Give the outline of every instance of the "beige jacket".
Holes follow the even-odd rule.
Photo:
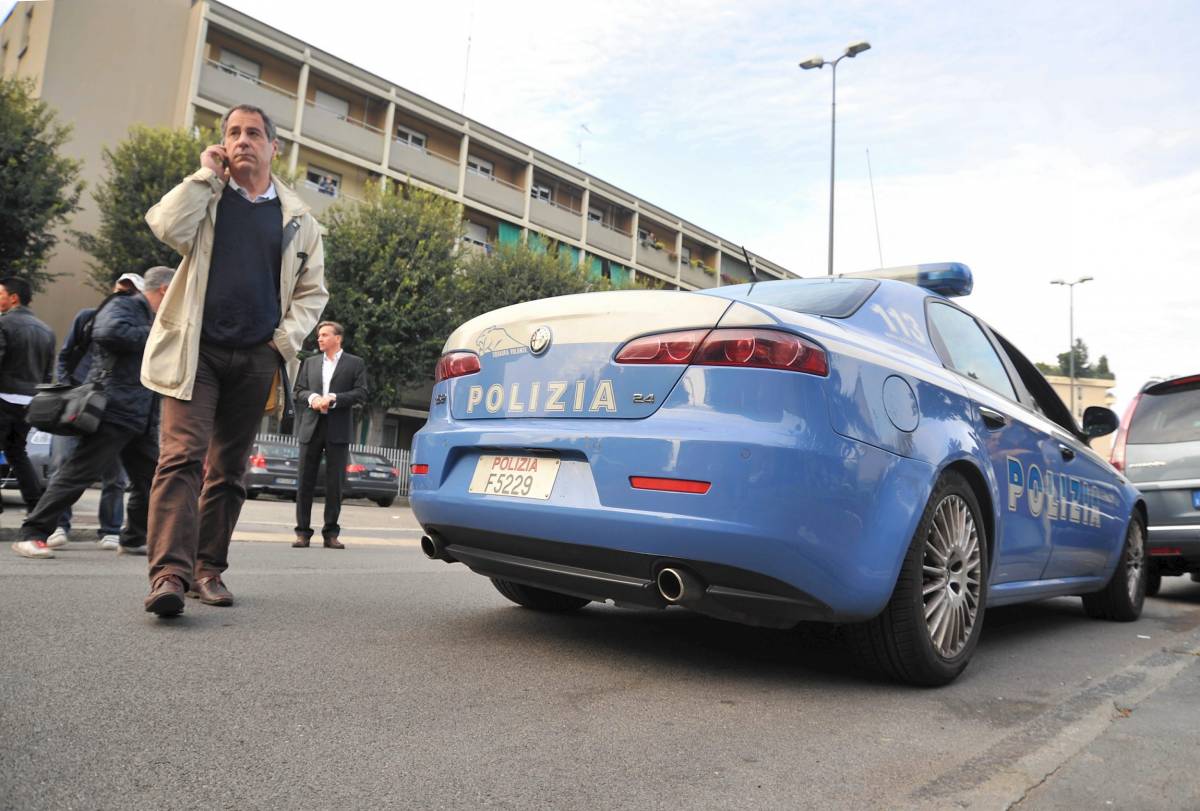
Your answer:
[[[146,221],[157,238],[184,256],[156,316],[145,348],[140,379],[148,389],[182,400],[191,400],[198,360],[203,314],[218,204],[226,183],[208,168],[201,168],[165,195],[146,215]],[[297,355],[303,341],[318,322],[329,296],[324,284],[323,244],[318,224],[305,203],[277,177],[271,177],[280,200],[285,234],[292,219],[300,226],[282,257],[280,282],[281,318],[272,339],[287,362],[289,379],[294,381],[300,364]]]

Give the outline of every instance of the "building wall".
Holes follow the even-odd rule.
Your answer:
[[[1075,406],[1073,410],[1077,422],[1081,422],[1083,411],[1089,406],[1100,406],[1112,409],[1115,403],[1115,397],[1111,391],[1117,384],[1116,380],[1085,378],[1075,378]],[[1064,403],[1070,403],[1070,378],[1066,376],[1047,375],[1046,378]],[[1093,439],[1090,446],[1106,460],[1110,455],[1115,434]]]

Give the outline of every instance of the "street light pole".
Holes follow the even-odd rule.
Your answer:
[[[1094,277],[1084,276],[1071,282],[1060,279],[1050,281],[1052,285],[1068,286],[1069,292],[1069,385],[1070,411],[1073,417],[1078,418],[1075,389],[1075,361],[1073,319],[1073,289],[1075,285],[1091,281]]]
[[[833,276],[834,236],[835,165],[836,151],[836,67],[841,60],[848,57],[852,58],[871,47],[865,40],[848,45],[843,54],[832,61],[827,62],[820,56],[812,57],[798,64],[800,68],[806,70],[830,65],[832,69],[830,185],[828,255],[828,275]]]

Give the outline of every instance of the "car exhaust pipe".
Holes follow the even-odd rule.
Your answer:
[[[658,572],[656,579],[656,584],[660,594],[665,601],[671,604],[692,605],[700,601],[705,591],[705,587],[697,577],[685,569],[669,567],[665,567]]]
[[[434,560],[440,560],[449,563],[457,562],[455,558],[446,551],[445,546],[441,539],[434,532],[423,536],[420,540],[420,548],[427,558]]]

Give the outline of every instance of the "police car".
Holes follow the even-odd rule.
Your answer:
[[[1080,427],[1035,367],[1011,343],[951,300],[970,292],[973,280],[966,265],[943,263],[827,278],[778,280],[692,292],[626,291],[563,296],[506,307],[466,322],[449,337],[437,366],[429,421],[415,438],[410,503],[426,533],[421,546],[430,558],[464,563],[521,606],[571,612],[592,601],[655,608],[677,605],[723,620],[783,628],[811,620],[845,624],[853,647],[867,663],[901,681],[928,685],[947,684],[965,668],[979,640],[986,607],[1078,594],[1088,615],[1125,622],[1139,617],[1145,593],[1145,508],[1136,489],[1088,446],[1088,440],[1117,429],[1115,413],[1089,407]]]

